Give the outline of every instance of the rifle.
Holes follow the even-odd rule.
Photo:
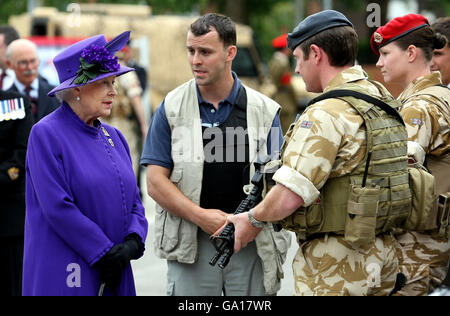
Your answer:
[[[220,260],[218,264],[219,268],[224,269],[228,264],[230,259],[234,252],[234,235],[235,229],[233,224],[229,223],[218,236],[211,236],[211,240],[217,252],[209,262],[210,265],[214,266],[220,258]],[[262,194],[264,187],[263,178],[264,180],[264,173],[262,172],[263,164],[255,162],[255,173],[252,178],[251,182],[253,186],[252,190],[248,196],[242,201],[234,213],[234,215],[246,212],[257,205],[262,199]]]

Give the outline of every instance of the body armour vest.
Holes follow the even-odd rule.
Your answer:
[[[302,207],[281,222],[283,227],[296,232],[299,240],[305,240],[313,234],[322,233],[334,233],[344,235],[346,240],[359,243],[367,243],[373,241],[376,235],[404,225],[411,208],[411,192],[409,186],[407,147],[407,134],[403,121],[397,115],[393,116],[375,105],[354,97],[338,97],[350,104],[363,118],[365,123],[367,139],[367,148],[364,159],[350,174],[340,177],[329,179],[320,191],[319,199],[309,207]],[[380,100],[396,109],[401,105],[380,85],[375,83],[383,96]],[[341,88],[364,93],[359,86],[347,84]]]
[[[240,203],[246,196],[242,188],[249,183],[249,153],[247,127],[247,116],[246,112],[247,100],[245,89],[241,86],[236,104],[229,116],[220,126],[208,127],[202,126],[204,152],[205,156],[200,206],[209,209],[220,209],[228,213],[234,213]]]

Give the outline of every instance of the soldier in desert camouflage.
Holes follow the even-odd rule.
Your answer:
[[[281,166],[272,178],[277,182],[261,203],[249,212],[228,217],[228,221],[235,224],[235,252],[242,247],[258,233],[256,226],[261,221],[275,222],[281,220],[284,227],[295,231],[300,246],[293,262],[296,295],[389,295],[395,284],[398,268],[394,238],[390,232],[387,222],[377,218],[377,211],[397,224],[393,215],[389,213],[392,189],[387,183],[391,182],[399,194],[397,208],[400,220],[407,214],[410,201],[408,182],[406,149],[407,135],[401,120],[365,101],[352,98],[330,98],[317,102],[313,100],[296,123],[287,132],[282,152]],[[346,17],[337,11],[327,10],[308,17],[288,35],[288,45],[297,60],[296,72],[303,76],[308,91],[329,93],[337,89],[357,91],[373,97],[395,103],[392,96],[381,84],[369,81],[367,75],[360,66],[355,66],[358,40],[352,24]],[[361,197],[374,201],[369,203],[359,203],[352,200],[356,191],[361,192]],[[388,150],[382,140],[385,135],[396,139]],[[346,205],[358,205],[354,210]]]
[[[142,143],[145,139],[147,133],[148,125],[145,118],[143,102],[141,97],[142,89],[137,76],[133,71],[115,79],[116,80],[115,85],[118,92],[116,104],[113,108],[110,116],[101,118],[101,120],[119,129],[125,137],[128,143],[132,160],[133,169],[137,178],[139,171],[139,161],[142,148]]]
[[[284,132],[288,130],[289,125],[293,123],[298,112],[298,109],[295,90],[291,82],[292,78],[291,68],[289,60],[290,51],[287,47],[287,34],[283,34],[272,40],[272,45],[276,51],[274,52],[273,56],[268,65],[269,73],[273,82],[276,87],[276,91],[272,97],[272,99],[282,106],[280,114],[281,125]]]
[[[425,163],[436,179],[436,194],[450,194],[450,112],[449,108],[450,100],[450,90],[442,84],[440,72],[431,72],[430,65],[433,54],[433,49],[442,49],[446,44],[446,39],[441,35],[434,33],[426,18],[417,14],[409,14],[395,19],[378,29],[373,35],[371,41],[372,48],[376,54],[380,55],[377,65],[381,70],[385,81],[389,83],[395,82],[401,84],[404,90],[398,98],[402,103],[402,108],[400,112],[405,122],[408,134],[408,155],[413,159],[421,163]],[[397,236],[399,243],[399,261],[401,270],[407,277],[407,284],[399,294],[406,295],[426,295],[435,288],[439,287],[447,272],[450,246],[448,224],[448,205],[447,210],[439,208],[437,219],[433,219],[437,225],[436,229],[425,231],[407,231]]]

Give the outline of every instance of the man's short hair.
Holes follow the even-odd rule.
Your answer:
[[[236,45],[236,30],[234,22],[228,17],[220,14],[214,13],[209,13],[202,16],[192,23],[190,27],[190,31],[196,36],[201,36],[211,32],[213,27],[217,32],[221,41],[222,41],[225,47],[232,45]]]
[[[447,38],[447,45],[450,49],[450,17],[440,17],[442,18],[438,18],[432,25],[433,30],[437,33],[439,33],[443,35]]]
[[[314,44],[323,49],[328,56],[331,66],[340,67],[349,65],[354,67],[358,51],[358,38],[357,34],[353,28],[349,26],[340,26],[338,27],[331,28],[316,34],[303,42],[299,45],[302,50],[305,61],[309,56],[310,50],[310,46]]]
[[[19,39],[20,37],[16,29],[13,27],[9,25],[0,25],[0,34],[3,34],[4,36],[4,43],[5,45],[9,45],[12,41]]]

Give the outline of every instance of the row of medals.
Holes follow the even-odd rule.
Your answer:
[[[16,99],[2,100],[0,102],[0,121],[4,121],[22,119],[25,117],[25,111],[24,102],[22,98],[21,98]]]

